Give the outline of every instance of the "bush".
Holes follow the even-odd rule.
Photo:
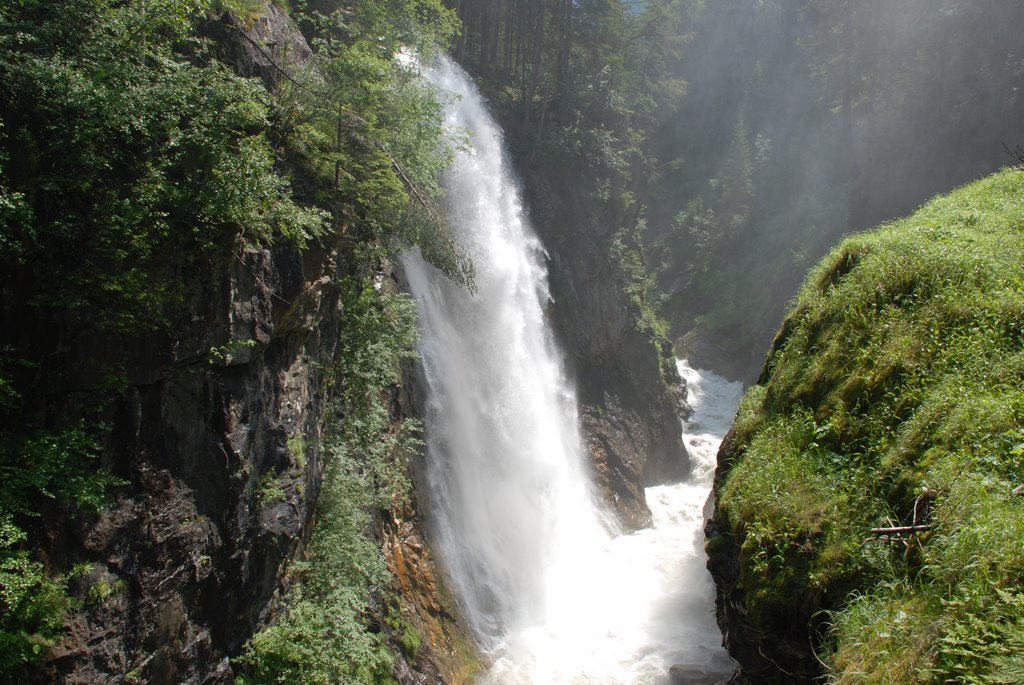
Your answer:
[[[26,538],[24,531],[15,526],[8,515],[0,513],[0,676],[11,682],[25,676],[30,668],[39,662],[62,634],[65,610],[70,606],[63,585],[46,577],[42,564],[33,560],[21,546]]]
[[[57,432],[38,432],[28,437],[8,434],[0,447],[0,603],[0,676],[11,678],[23,675],[43,658],[46,652],[62,634],[65,610],[71,605],[63,583],[48,578],[41,563],[32,559],[26,533],[15,521],[31,522],[43,507],[62,510],[78,516],[89,515],[109,503],[108,489],[122,483],[106,469],[99,467],[99,447],[95,436],[83,424]]]

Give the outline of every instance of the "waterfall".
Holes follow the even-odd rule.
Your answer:
[[[445,177],[448,211],[456,238],[475,262],[476,293],[458,288],[414,252],[403,259],[410,287],[418,303],[422,332],[420,350],[427,385],[425,413],[428,459],[426,474],[434,543],[470,631],[494,664],[483,682],[530,685],[566,683],[665,683],[669,667],[679,661],[710,663],[722,655],[679,656],[677,617],[662,614],[678,604],[671,586],[682,579],[662,573],[664,564],[642,552],[660,545],[661,555],[673,555],[660,537],[647,542],[642,534],[618,536],[592,494],[582,453],[576,398],[544,315],[549,298],[543,248],[527,222],[520,194],[508,167],[499,130],[467,76],[450,61],[443,59],[423,72],[429,80],[457,97],[446,108],[447,125],[468,131],[471,140]],[[700,611],[716,645],[720,640],[711,615],[710,589],[702,585]],[[687,530],[685,544],[702,567],[698,522]],[[671,496],[651,493],[670,510],[678,504]],[[670,527],[680,514],[667,510]],[[652,592],[671,595],[664,604]]]

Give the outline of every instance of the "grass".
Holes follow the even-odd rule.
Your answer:
[[[288,438],[287,443],[288,448],[293,458],[296,467],[301,470],[305,468],[308,444],[305,436],[298,428],[297,431]]]
[[[721,516],[739,541],[742,584],[751,621],[767,631],[778,621],[791,622],[797,607],[834,683],[1018,683],[1024,614],[1024,497],[1012,494],[1024,475],[1024,170],[1010,169],[932,201],[910,217],[844,241],[809,275],[774,343],[761,383],[745,395],[735,426],[734,464],[718,492]],[[867,541],[871,527],[910,523],[917,505],[935,529],[908,542]]]

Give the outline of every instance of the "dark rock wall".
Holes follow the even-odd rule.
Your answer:
[[[590,182],[577,171],[525,163],[522,171],[528,206],[549,255],[549,274],[552,299],[550,314],[576,380],[585,446],[591,458],[600,490],[627,528],[638,528],[651,521],[644,495],[644,486],[684,479],[690,471],[689,457],[682,442],[681,416],[688,410],[670,346],[657,343],[650,332],[638,329],[639,313],[625,292],[625,275],[609,253],[611,239],[623,219],[602,208],[589,197]]]
[[[116,472],[129,483],[115,506],[89,525],[75,531],[84,557],[93,561],[87,576],[74,582],[106,590],[89,594],[70,622],[70,637],[59,647],[43,675],[45,679],[73,683],[121,682],[126,677],[153,683],[232,682],[228,659],[269,616],[281,591],[287,587],[286,568],[308,538],[320,480],[319,431],[324,412],[324,370],[332,365],[341,315],[334,275],[339,267],[329,250],[311,250],[301,256],[291,247],[248,251],[198,275],[189,285],[191,318],[176,329],[174,338],[133,370],[130,390],[113,416],[111,453]]]

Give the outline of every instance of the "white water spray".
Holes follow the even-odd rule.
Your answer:
[[[500,133],[465,73],[445,59],[424,73],[432,82],[460,98],[447,107],[447,125],[467,129],[472,140],[468,150],[460,152],[445,180],[450,218],[458,240],[475,263],[477,293],[472,294],[452,284],[415,254],[404,259],[410,286],[419,304],[422,333],[421,352],[427,384],[428,482],[436,546],[470,629],[494,663],[484,681],[506,685],[555,685],[561,683],[667,683],[668,667],[677,662],[697,663],[721,670],[723,659],[711,611],[711,592],[700,547],[701,509],[713,467],[694,469],[704,483],[678,497],[669,489],[648,490],[656,526],[633,535],[615,537],[591,492],[582,457],[576,400],[543,313],[549,299],[542,247],[527,224],[519,193],[506,165]],[[690,571],[680,571],[680,560],[693,560],[703,579],[695,585]]]

